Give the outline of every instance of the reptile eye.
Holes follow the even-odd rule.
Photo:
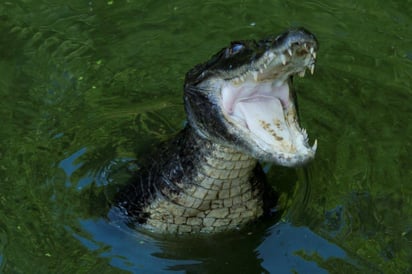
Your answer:
[[[233,44],[232,47],[232,53],[235,53],[243,49],[244,47],[244,45],[242,44]]]
[[[234,55],[238,53],[244,49],[246,47],[243,44],[239,43],[233,43],[231,46],[231,47],[229,51],[230,55]]]

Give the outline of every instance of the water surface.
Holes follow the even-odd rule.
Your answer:
[[[26,1],[0,3],[0,219],[0,273],[163,273],[168,271],[190,273],[405,273],[412,272],[412,170],[409,163],[412,150],[411,72],[412,68],[412,9],[409,1],[337,1],[327,4],[320,1],[78,1]],[[239,231],[213,236],[184,237],[160,236],[111,224],[107,218],[107,201],[119,185],[127,181],[127,174],[119,169],[128,160],[138,158],[183,127],[185,116],[182,103],[182,87],[185,72],[194,65],[204,61],[233,39],[258,39],[270,34],[276,34],[292,26],[303,26],[315,33],[320,43],[315,76],[295,80],[303,123],[312,138],[318,138],[317,159],[304,169],[292,170],[270,166],[268,172],[269,182],[282,193],[282,202],[287,209],[280,223],[263,222]]]

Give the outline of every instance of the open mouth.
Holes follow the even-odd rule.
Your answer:
[[[267,153],[276,155],[277,158],[281,158],[280,163],[287,166],[294,165],[298,162],[304,162],[314,157],[317,146],[317,140],[311,147],[308,143],[308,136],[305,129],[301,128],[299,124],[294,96],[291,85],[292,76],[297,75],[303,77],[307,68],[313,75],[316,57],[315,45],[308,43],[294,43],[289,46],[279,49],[266,51],[264,55],[254,62],[246,69],[237,73],[235,77],[226,80],[221,88],[221,95],[223,112],[229,122],[233,124],[244,133],[250,135],[255,140],[255,144]]]

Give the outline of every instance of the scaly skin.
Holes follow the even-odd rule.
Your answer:
[[[302,165],[313,159],[316,151],[316,144],[309,146],[306,130],[300,128],[296,107],[296,96],[292,88],[292,76],[297,75],[303,77],[307,68],[313,74],[318,46],[315,36],[303,29],[294,29],[277,36],[257,41],[244,41],[232,42],[230,46],[221,50],[208,61],[193,68],[186,74],[184,99],[188,122],[184,130],[170,142],[160,147],[119,194],[113,209],[126,223],[146,228],[156,232],[180,233],[219,232],[237,228],[268,214],[276,204],[277,198],[273,191],[266,182],[257,160],[272,162],[281,165],[292,167]]]
[[[142,223],[142,226],[157,232],[189,233],[200,232],[218,232],[240,227],[247,223],[260,217],[276,203],[276,195],[265,182],[264,177],[257,165],[257,160],[249,156],[232,149],[199,137],[190,130],[186,129],[176,138],[185,142],[174,142],[162,153],[176,160],[172,171],[168,168],[169,164],[168,160],[159,162],[156,169],[161,170],[150,182],[146,181],[142,184],[152,184],[152,193],[145,198],[143,204],[134,201],[143,201],[135,196],[141,188],[142,181],[149,177],[144,175],[137,181],[128,185],[127,190],[121,192],[119,207],[130,216],[129,223]],[[137,218],[136,212],[140,213],[144,212],[147,217]],[[184,161],[177,162],[176,159],[182,159],[179,155],[187,155]]]

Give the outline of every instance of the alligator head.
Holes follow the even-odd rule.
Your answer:
[[[303,28],[288,31],[276,37],[271,37],[258,41],[253,40],[232,42],[230,46],[221,50],[206,63],[198,65],[187,73],[185,83],[185,108],[188,115],[189,125],[193,127],[200,136],[209,139],[213,142],[219,142],[260,160],[273,162],[285,166],[297,166],[305,163],[314,157],[317,145],[316,140],[313,146],[309,145],[306,130],[300,127],[296,107],[296,97],[292,87],[292,78],[296,75],[303,77],[307,68],[313,75],[318,45],[316,37]]]

